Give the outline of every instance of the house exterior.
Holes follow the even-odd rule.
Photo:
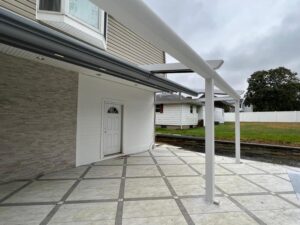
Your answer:
[[[165,94],[163,95],[157,95],[155,103],[156,106],[155,111],[156,115],[155,116],[155,121],[156,127],[168,128],[175,129],[185,129],[197,127],[198,125],[200,109],[201,109],[202,105],[199,101],[174,94]]]
[[[89,1],[62,0],[1,1],[0,14],[1,19],[0,48],[0,125],[0,182],[23,178],[33,178],[41,174],[90,163],[111,157],[140,152],[151,149],[154,143],[154,94],[159,91],[180,91],[195,95],[193,91],[165,79],[156,77],[138,65],[164,63],[166,58],[164,52],[155,47],[137,35]]]
[[[185,97],[180,95],[172,94],[157,94],[155,103],[156,107],[155,121],[156,127],[175,129],[185,129],[192,128],[205,125],[205,104],[198,99],[193,99],[190,97]],[[224,108],[215,107],[214,112],[214,118],[215,122],[220,123],[224,123]]]

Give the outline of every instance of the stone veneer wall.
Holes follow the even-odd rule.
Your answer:
[[[300,148],[298,147],[281,146],[260,144],[241,143],[241,157],[244,158],[266,162],[276,163],[300,167]],[[196,137],[189,137],[176,135],[160,134],[156,134],[156,141],[161,143],[165,143],[191,150],[199,152],[205,152],[205,139]],[[235,143],[230,141],[215,141],[215,152],[217,155],[221,155],[233,157],[235,156]]]
[[[0,53],[0,183],[6,181],[33,178],[38,175],[74,166],[76,155],[76,132],[77,110],[78,78],[78,74],[51,66],[3,54]]]

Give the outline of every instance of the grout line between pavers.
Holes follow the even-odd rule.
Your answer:
[[[178,198],[175,199],[174,197],[176,196],[177,198],[177,195],[175,191],[162,170],[157,162],[155,158],[151,152],[149,152],[158,169],[160,173],[163,178],[162,178],[164,181],[169,190],[175,201],[184,218],[188,225],[195,225],[191,217],[184,206],[181,200]]]
[[[118,201],[117,210],[115,220],[115,225],[122,225],[123,210],[124,206],[124,202],[125,184],[126,177],[127,161],[127,157],[125,157],[123,162],[122,179],[121,179],[119,192]]]

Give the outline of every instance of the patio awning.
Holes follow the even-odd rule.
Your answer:
[[[148,71],[126,61],[108,54],[108,53],[90,45],[84,43],[76,39],[31,20],[25,18],[2,8],[0,8],[0,22],[1,26],[0,33],[0,42],[8,45],[22,49],[53,58],[104,73],[153,88],[159,90],[170,92],[183,92],[190,95],[197,96],[197,92],[169,80],[159,77]]]
[[[143,65],[139,66],[154,73],[188,73],[195,72],[181,63],[169,63],[167,64],[161,64]],[[222,60],[207,60],[206,62],[211,68],[215,70],[220,68],[223,65],[224,61]]]
[[[117,20],[147,41],[170,55],[176,59],[181,63],[199,75],[206,79],[213,79],[216,86],[236,100],[240,98],[240,97],[230,85],[202,59],[200,55],[197,53],[184,41],[163,21],[142,1],[138,0],[90,0],[93,2],[100,8],[104,10],[117,19]]]

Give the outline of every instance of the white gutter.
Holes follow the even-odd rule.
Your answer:
[[[175,58],[180,62],[204,78],[213,78],[215,85],[235,99],[239,99],[240,97],[235,91],[223,78],[219,76],[217,72],[211,69],[209,65],[186,43],[165,23],[143,2],[139,0],[90,0],[101,8],[117,19],[117,20],[147,41],[149,42],[158,48],[166,52]]]

